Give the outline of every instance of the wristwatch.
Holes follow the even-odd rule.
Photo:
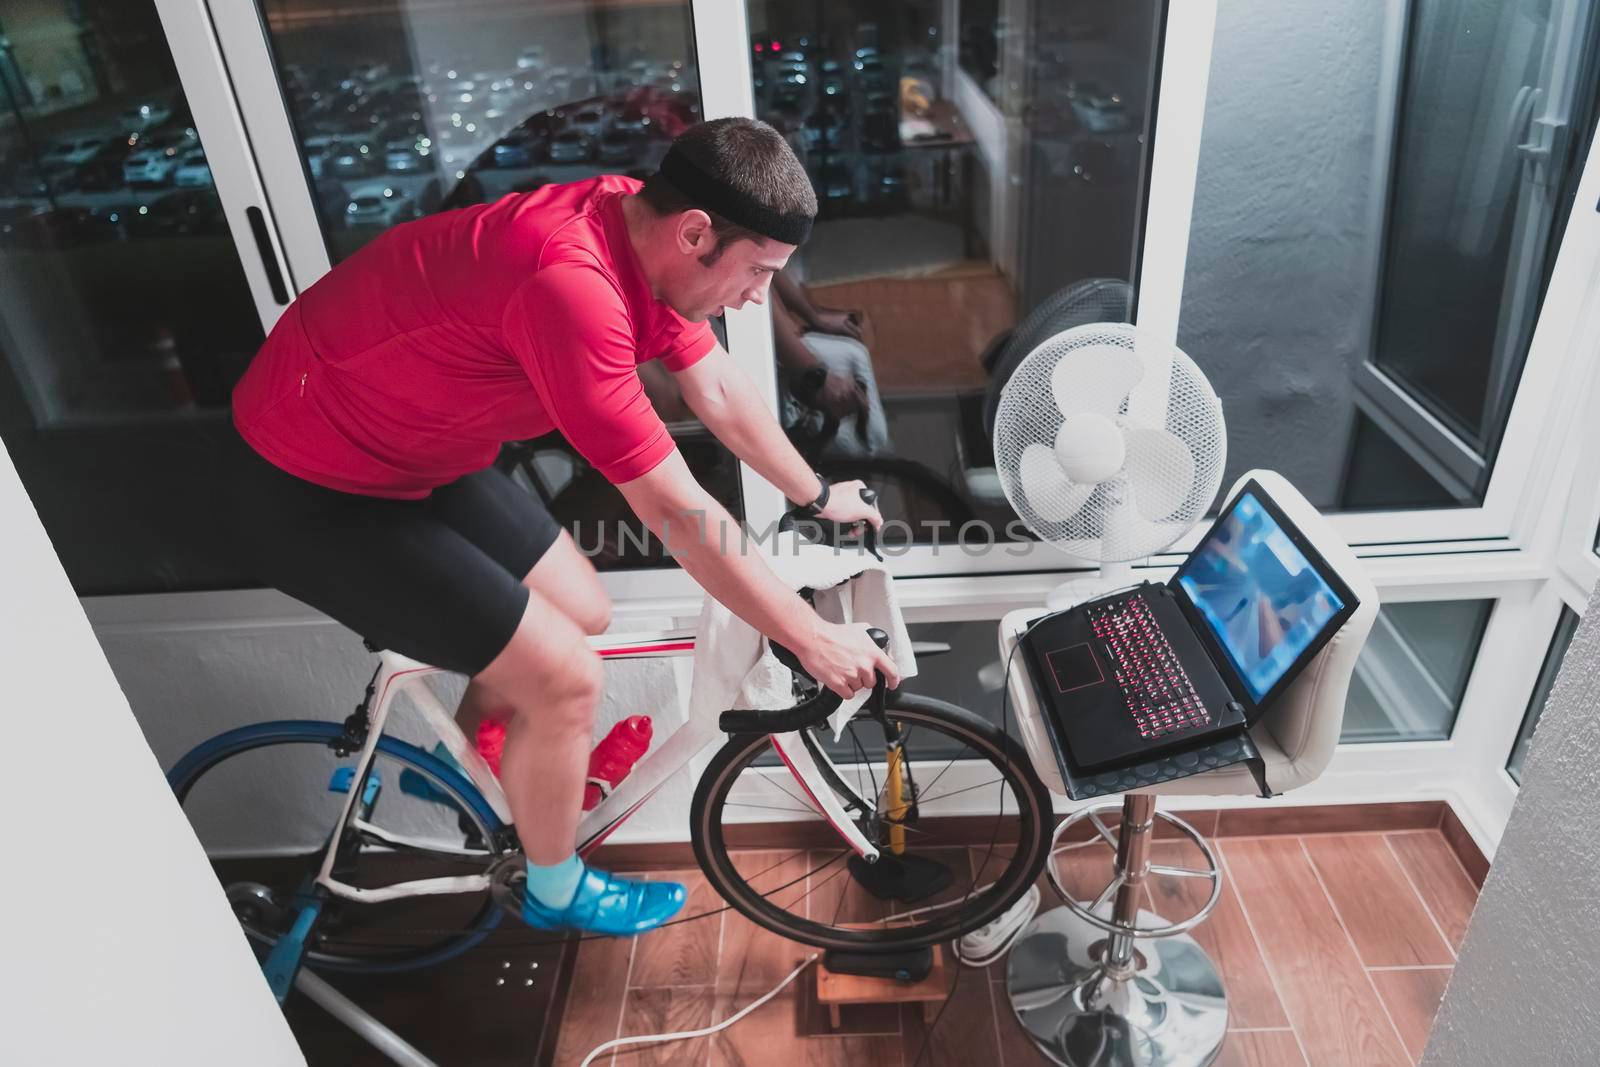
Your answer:
[[[800,505],[800,509],[812,517],[819,516],[828,504],[830,493],[830,483],[820,473],[813,471],[819,482],[821,489],[817,497],[809,503]]]

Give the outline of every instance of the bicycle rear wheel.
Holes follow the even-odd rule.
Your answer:
[[[731,906],[759,925],[792,940],[828,949],[884,952],[931,946],[978,928],[1008,909],[1034,883],[1046,859],[1052,822],[1050,797],[1020,746],[989,722],[955,705],[910,694],[890,696],[884,723],[864,712],[853,718],[836,744],[825,727],[806,736],[813,754],[831,755],[831,762],[817,761],[834,792],[865,836],[882,850],[877,865],[851,859],[854,854],[775,755],[770,735],[737,735],[716,753],[699,783],[691,810],[693,846],[706,877]]]
[[[260,948],[270,948],[293,921],[295,895],[307,891],[320,866],[346,797],[334,777],[342,767],[350,778],[357,756],[335,751],[344,729],[331,721],[279,721],[245,726],[210,739],[183,757],[168,774],[168,782],[212,862],[248,937]],[[334,874],[346,884],[375,887],[413,879],[484,873],[497,857],[487,844],[499,838],[504,826],[472,784],[435,756],[387,734],[380,739],[362,799],[366,820],[391,839],[354,832],[343,841]],[[307,962],[321,969],[374,973],[398,972],[434,965],[472,948],[497,927],[503,914],[486,891],[372,903],[330,897],[306,953]],[[435,792],[430,796],[410,795],[401,786],[402,775],[413,790],[422,781]]]

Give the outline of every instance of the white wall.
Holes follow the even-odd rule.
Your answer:
[[[1429,1067],[1496,1067],[1503,1064],[1591,1064],[1600,1048],[1600,1017],[1594,1010],[1594,973],[1600,954],[1600,898],[1595,891],[1600,848],[1600,715],[1600,593],[1597,589],[1568,648],[1524,765],[1523,783],[1476,908],[1423,1061]]]
[[[305,1063],[208,864],[161,775],[4,449],[0,447],[0,674],[5,680],[5,765],[0,777],[0,799],[10,830],[5,845],[7,874],[0,888],[6,935],[0,953],[0,1062],[36,1067],[95,1063],[184,1065],[247,1064],[277,1065]]]
[[[268,591],[113,599],[91,603],[96,633],[162,767],[169,768],[195,744],[233,727],[281,719],[343,720],[357,704],[377,662],[354,633],[278,592]],[[321,749],[300,763],[299,797],[278,789],[257,792],[255,801],[225,813],[208,806],[201,839],[211,853],[257,854],[289,848],[326,834],[332,819],[315,801],[326,789],[327,757]],[[651,714],[663,735],[682,719],[681,699],[688,685],[678,686],[675,671],[688,669],[689,659],[609,664],[604,702],[597,716],[597,734],[631,714]],[[693,781],[682,773],[614,836],[617,841],[685,837]],[[435,739],[406,705],[390,722],[389,733],[430,749]],[[437,814],[431,805],[406,806],[386,827],[426,835],[436,824],[416,821]],[[671,618],[629,619],[614,624],[613,632],[672,628]],[[457,677],[440,688],[447,705],[452,708],[464,682]],[[281,777],[288,769],[286,762],[261,763],[255,770]],[[305,825],[316,819],[330,819],[329,825]],[[243,785],[237,777],[226,779],[236,790]],[[217,770],[218,782],[235,771]]]
[[[1330,4],[1316,0],[1219,0],[1178,342],[1205,370],[1227,410],[1231,457],[1274,457],[1274,466],[1315,501],[1331,500],[1338,485],[1354,408],[1352,383],[1374,297],[1376,125],[1389,3]]]

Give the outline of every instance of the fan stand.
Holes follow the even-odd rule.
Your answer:
[[[1070,580],[1055,587],[1046,597],[1046,606],[1053,611],[1061,611],[1135,584],[1131,562],[1124,560],[1104,560],[1094,576]],[[1113,550],[1125,547],[1131,541],[1127,531],[1139,521],[1128,493],[1125,475],[1119,473],[1112,489],[1112,500],[1106,516],[1099,545],[1102,555],[1109,545]]]
[[[1052,611],[1061,611],[1135,584],[1131,564],[1124,562],[1103,563],[1095,575],[1062,583],[1053,589],[1046,597],[1046,606]]]

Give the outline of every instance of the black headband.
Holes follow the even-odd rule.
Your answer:
[[[659,166],[658,173],[698,206],[771,240],[798,246],[806,240],[811,230],[812,217],[802,214],[782,214],[763,205],[753,198],[701,169],[674,145],[668,151]]]

